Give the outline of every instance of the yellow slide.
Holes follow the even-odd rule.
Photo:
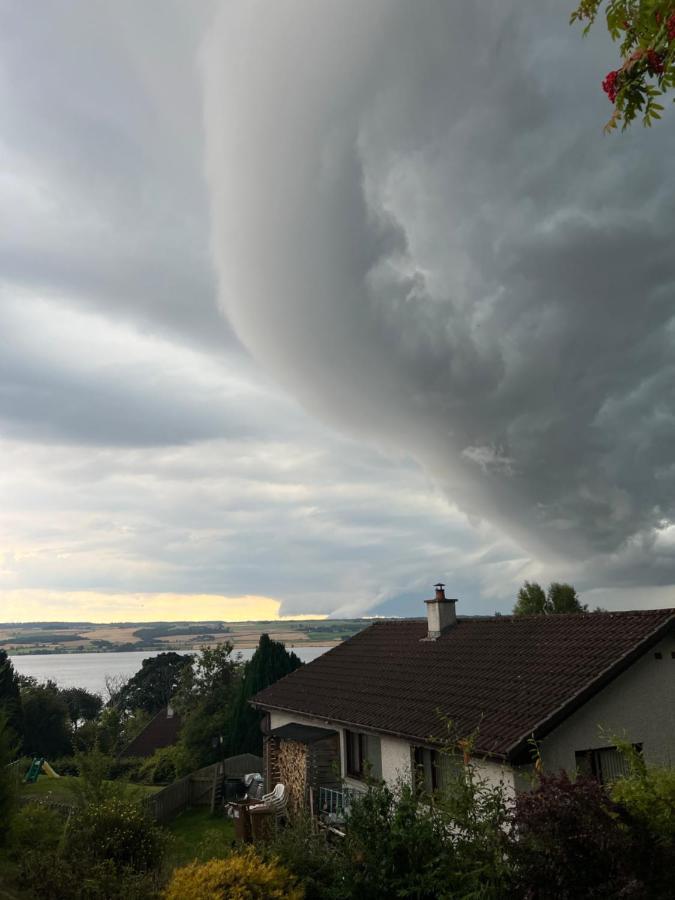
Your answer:
[[[60,777],[53,769],[47,761],[44,761],[42,765],[42,772],[51,778],[58,778]]]

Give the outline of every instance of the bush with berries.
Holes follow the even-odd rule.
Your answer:
[[[571,22],[585,23],[584,33],[587,33],[603,9],[608,29],[613,40],[620,42],[621,65],[608,73],[602,82],[602,87],[614,108],[605,130],[616,129],[621,122],[624,130],[636,117],[641,116],[644,124],[650,126],[661,117],[663,106],[659,101],[670,90],[675,87],[675,0],[582,0],[571,16]]]

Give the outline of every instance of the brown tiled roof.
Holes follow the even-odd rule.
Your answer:
[[[631,663],[675,624],[675,609],[647,611],[566,615],[461,619],[436,641],[425,641],[427,620],[403,620],[378,622],[257,694],[252,702],[265,708],[284,710],[341,724],[358,726],[427,743],[448,733],[438,713],[452,720],[459,735],[468,735],[477,729],[476,751],[514,759],[530,735],[542,736]]]
[[[130,757],[149,757],[157,750],[172,745],[177,742],[182,723],[178,714],[174,712],[170,717],[167,713],[167,708],[164,708],[153,717],[144,728],[127,746],[121,756]]]

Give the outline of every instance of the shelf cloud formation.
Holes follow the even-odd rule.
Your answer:
[[[674,293],[672,121],[652,133],[604,137],[600,128],[609,111],[596,83],[616,50],[568,31],[558,3],[369,2],[316,3],[310,0],[264,4],[241,1],[224,5],[208,38],[204,59],[208,172],[215,229],[215,253],[223,307],[245,345],[317,416],[383,447],[396,446],[419,461],[466,514],[487,520],[540,561],[557,561],[587,583],[668,585],[674,580]]]
[[[38,16],[24,4],[4,4],[7,23],[0,38],[0,209],[0,620],[35,618],[41,595],[58,618],[119,620],[142,598],[154,616],[224,618],[250,603],[251,614],[421,614],[420,602],[439,577],[462,599],[463,612],[507,611],[523,578],[573,581],[586,601],[613,608],[675,604],[675,255],[673,251],[675,119],[668,109],[659,128],[603,136],[610,108],[598,85],[618,53],[599,26],[586,41],[566,24],[569,11],[557,0],[481,0],[467,5],[441,0],[236,0],[187,6],[175,0],[92,4],[87,0],[56,0]]]

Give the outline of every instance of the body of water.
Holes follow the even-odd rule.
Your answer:
[[[16,671],[22,675],[33,676],[39,681],[54,680],[61,688],[80,687],[105,696],[106,677],[129,679],[140,669],[144,659],[156,656],[162,651],[128,651],[123,652],[67,654],[36,654],[12,656],[11,661]],[[308,662],[318,657],[330,647],[289,647],[304,662]],[[244,660],[251,659],[254,649],[243,649],[234,652]]]

